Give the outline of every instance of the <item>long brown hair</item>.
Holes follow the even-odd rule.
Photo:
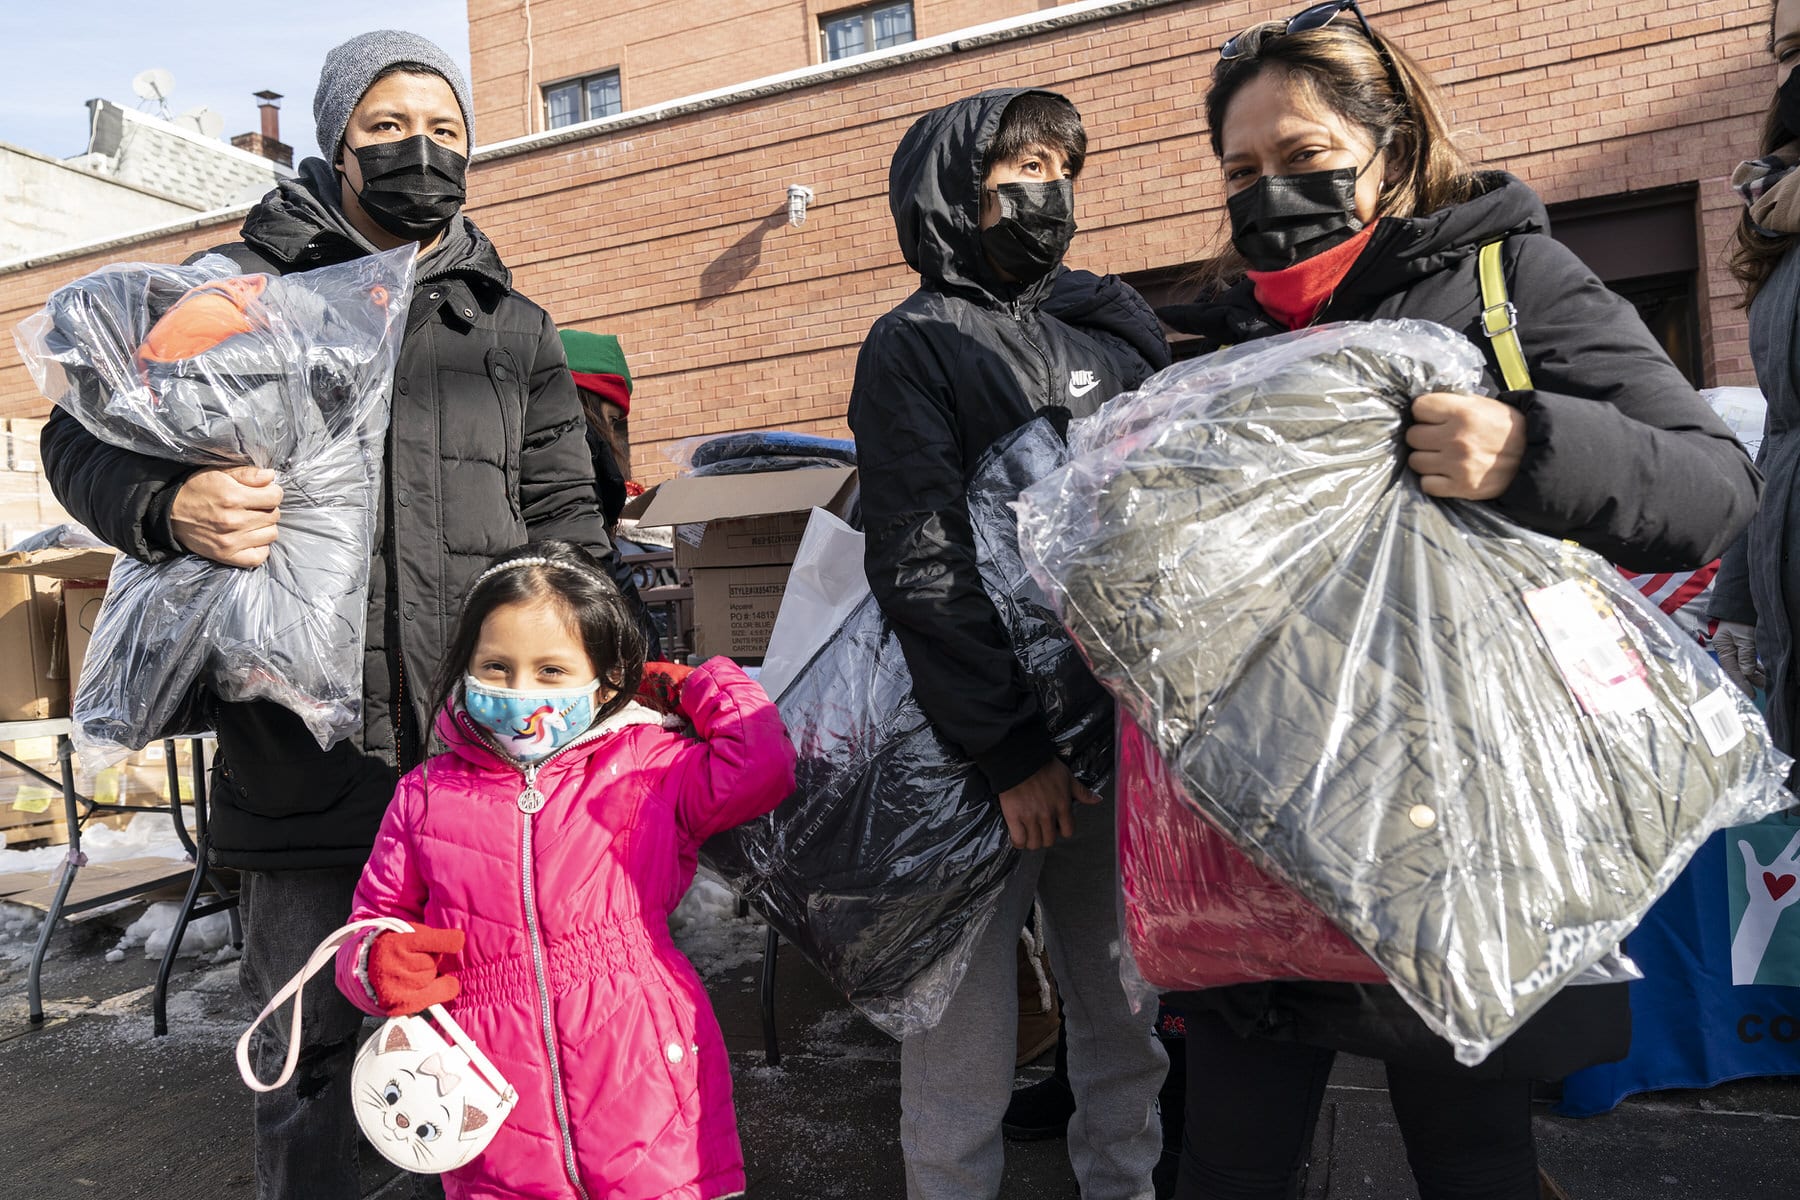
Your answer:
[[[1378,149],[1387,149],[1404,166],[1404,176],[1381,191],[1376,213],[1383,216],[1403,216],[1432,212],[1470,199],[1477,191],[1473,165],[1454,142],[1440,89],[1422,67],[1387,39],[1365,34],[1357,23],[1340,21],[1318,29],[1286,34],[1278,22],[1240,36],[1237,56],[1217,62],[1205,100],[1212,149],[1222,158],[1222,123],[1233,97],[1266,69],[1278,69],[1305,88],[1326,108],[1367,132]],[[1217,288],[1241,278],[1246,263],[1229,247],[1202,270],[1202,282]]]
[[[1739,307],[1748,308],[1781,259],[1800,241],[1800,237],[1790,234],[1767,235],[1756,228],[1747,206],[1740,216],[1729,265],[1733,275],[1745,288]],[[1764,121],[1758,155],[1767,155],[1794,140],[1794,135],[1785,128],[1778,115],[1778,99],[1772,102]]]

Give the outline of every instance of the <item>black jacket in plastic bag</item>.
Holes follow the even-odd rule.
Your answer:
[[[1017,861],[993,791],[981,770],[920,709],[899,640],[872,596],[865,599],[776,701],[798,748],[797,791],[775,812],[710,840],[702,857],[876,1024],[897,1037],[934,1025],[966,969],[966,955],[994,911],[1007,876]],[[967,497],[980,574],[1040,704],[1061,756],[1089,788],[1110,782],[1113,708],[1022,564],[1011,505],[1022,489],[1067,461],[1059,426],[1046,417],[1031,421],[998,444],[977,471]]]
[[[408,307],[416,248],[409,247],[289,276],[244,274],[226,257],[208,257],[186,268],[132,264],[104,268],[58,290],[19,333],[23,355],[44,393],[105,443],[144,455],[204,467],[272,468],[283,491],[279,533],[264,564],[246,571],[189,554],[151,565],[123,555],[115,564],[73,704],[77,740],[102,760],[198,725],[200,689],[224,701],[269,700],[297,714],[323,748],[355,731],[361,719],[363,631],[388,397]]]

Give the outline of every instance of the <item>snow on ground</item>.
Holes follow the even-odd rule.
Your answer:
[[[118,829],[106,824],[93,824],[82,833],[82,851],[90,865],[146,856],[184,862],[189,857],[166,813],[139,813]],[[111,962],[122,961],[128,951],[144,946],[147,957],[160,958],[167,945],[179,906],[173,902],[158,902],[127,928],[124,936],[107,958]],[[0,956],[29,958],[44,916],[38,910],[0,900]],[[68,846],[52,846],[28,850],[0,850],[0,874],[43,873],[47,883],[66,860]],[[229,918],[222,913],[191,924],[183,939],[183,956],[215,952],[228,941]],[[65,938],[52,941],[51,957],[67,945]],[[140,902],[128,900],[115,907],[123,912],[134,907]]]
[[[145,957],[161,960],[172,937],[180,906],[177,901],[159,901],[150,905],[143,914],[126,928],[119,942],[106,956],[108,962],[122,961],[130,951],[142,946]],[[227,913],[215,913],[190,922],[184,933],[178,956],[215,955],[229,944],[230,921]]]
[[[187,852],[175,833],[171,818],[163,813],[136,813],[121,829],[103,824],[92,824],[82,832],[82,850],[89,864],[108,862],[137,857],[162,857],[180,860],[188,858]],[[50,846],[29,850],[0,850],[0,875],[18,872],[54,870],[67,856],[67,846]]]
[[[704,978],[711,979],[760,959],[765,939],[765,926],[756,916],[738,917],[736,895],[717,877],[702,868],[670,920],[670,930],[677,944]]]

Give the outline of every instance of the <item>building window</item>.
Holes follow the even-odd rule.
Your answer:
[[[908,0],[902,3],[879,3],[820,17],[822,58],[827,62],[907,43],[915,38],[912,3]]]
[[[554,129],[617,114],[622,108],[620,73],[616,69],[565,81],[543,87],[547,128]]]

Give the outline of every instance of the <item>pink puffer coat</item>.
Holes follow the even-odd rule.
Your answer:
[[[726,1050],[699,975],[673,944],[666,924],[696,873],[696,849],[710,835],[772,810],[793,788],[794,753],[780,717],[759,686],[726,660],[713,660],[686,677],[680,705],[700,736],[697,741],[663,728],[658,714],[634,705],[538,765],[534,780],[546,803],[532,816],[518,805],[526,781],[518,765],[494,752],[466,714],[445,712],[437,727],[450,749],[402,780],[356,891],[352,920],[383,914],[466,933],[465,951],[444,963],[462,988],[449,1010],[520,1094],[518,1104],[481,1157],[443,1178],[450,1200],[526,1197],[622,1200],[709,1200],[742,1192],[745,1184]],[[352,941],[337,958],[338,987],[354,1002],[379,1015],[355,968],[360,942]]]

